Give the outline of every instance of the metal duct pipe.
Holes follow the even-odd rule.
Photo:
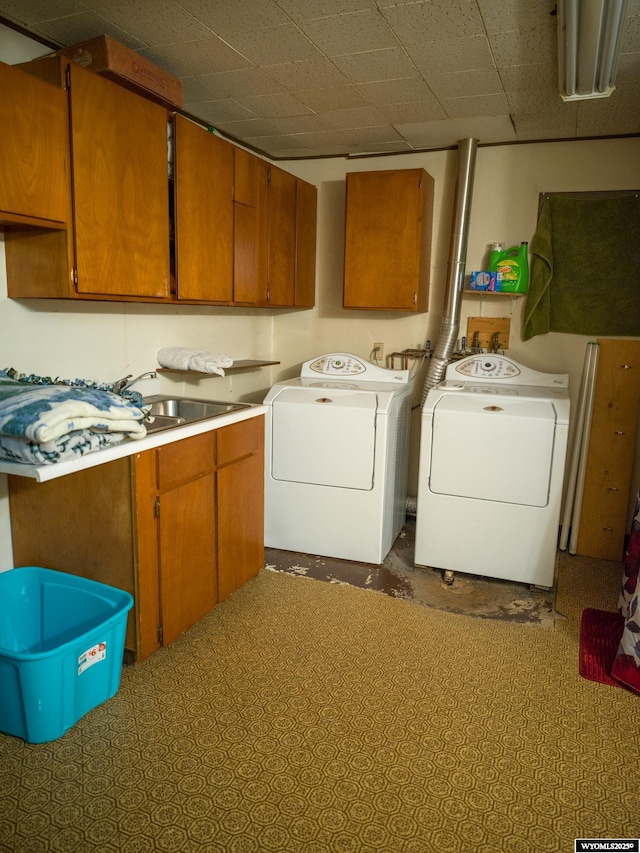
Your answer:
[[[430,360],[422,397],[423,404],[429,390],[442,380],[453,353],[458,335],[465,269],[468,232],[478,139],[469,138],[458,141],[459,156],[449,256],[444,311],[439,334],[433,354]]]

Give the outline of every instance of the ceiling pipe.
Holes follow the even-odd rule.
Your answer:
[[[458,141],[458,170],[455,193],[452,231],[451,236],[444,310],[439,334],[433,354],[430,360],[422,397],[423,404],[429,390],[442,380],[447,366],[451,361],[458,335],[464,282],[468,233],[478,139],[468,138]]]

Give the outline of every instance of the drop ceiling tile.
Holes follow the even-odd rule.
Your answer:
[[[289,22],[287,15],[274,0],[241,0],[241,2],[229,2],[229,0],[180,0],[180,6],[222,38],[228,38],[239,32],[246,30],[254,30]]]
[[[450,40],[454,33],[459,37],[483,35],[485,31],[482,19],[475,0],[448,0],[444,2],[436,3],[430,0],[382,9],[385,18],[399,39],[409,48],[443,40]]]
[[[310,114],[312,115],[298,116],[287,118],[277,118],[271,119],[271,123],[276,129],[278,133],[294,136],[295,134],[327,131],[330,129],[326,122],[318,114]]]
[[[388,105],[379,107],[380,112],[393,124],[397,126],[401,124],[412,124],[420,122],[436,121],[447,117],[443,108],[434,96],[429,102],[397,104]]]
[[[369,152],[374,153],[398,153],[407,152],[413,150],[409,143],[402,139],[397,140],[381,142],[370,142],[367,146]]]
[[[632,53],[625,53],[621,54],[618,67],[617,81],[632,80],[640,80],[640,51]]]
[[[293,92],[299,100],[316,112],[320,112],[349,109],[356,107],[368,107],[367,99],[353,86],[343,86],[338,88],[320,89],[297,90]]]
[[[462,38],[458,38],[422,44],[410,48],[409,53],[413,61],[421,72],[426,73],[434,71],[449,71],[453,69],[461,71],[472,70],[489,70],[495,68],[492,52],[487,37],[483,34]]]
[[[529,0],[525,3],[515,3],[510,0],[477,0],[487,33],[503,33],[534,28],[545,22],[555,30],[557,18],[555,11],[556,4],[555,0]]]
[[[65,17],[85,10],[79,9],[77,0],[6,0],[2,5],[2,14],[13,21],[27,27],[37,23]]]
[[[168,45],[152,49],[139,51],[160,67],[176,77],[195,76],[227,71],[250,67],[248,60],[232,49],[223,41],[215,36],[208,39],[177,45]]]
[[[332,59],[335,64],[353,83],[374,82],[384,80],[416,76],[416,67],[401,47],[391,47],[337,56]]]
[[[640,52],[640,4],[636,3],[635,8],[630,3],[626,21],[625,29],[624,29],[621,49],[623,53],[627,53]]]
[[[564,102],[555,87],[551,87],[529,92],[507,92],[507,98],[512,112],[521,114],[528,113],[546,114],[551,115],[557,113],[558,115],[575,113],[576,102]]]
[[[322,51],[331,56],[398,46],[397,39],[383,18],[375,11],[361,11],[310,20],[300,23],[301,28],[318,47]]]
[[[528,113],[530,114],[516,114],[512,116],[516,131],[519,140],[553,138],[557,139],[566,138],[575,138],[577,131],[577,118],[575,113],[562,115],[556,113],[552,114]]]
[[[185,103],[184,111],[203,120],[212,125],[219,125],[225,122],[236,122],[244,120],[256,120],[255,115],[245,108],[241,106],[231,99],[225,99],[220,101],[198,102]]]
[[[321,58],[303,61],[292,62],[263,66],[262,70],[284,86],[293,89],[316,89],[335,86],[336,87],[343,86],[348,82],[346,78],[329,59]]]
[[[276,135],[277,136],[261,136],[250,139],[252,145],[268,155],[278,156],[282,156],[282,152],[298,151],[301,154],[304,150],[304,146],[292,137]]]
[[[173,0],[154,0],[153,4],[145,0],[83,0],[83,3],[108,21],[114,21],[121,28],[134,34],[151,47],[166,44],[174,44],[178,42],[188,42],[211,37],[211,31],[203,24]]]
[[[557,63],[512,66],[500,68],[499,72],[503,87],[507,93],[516,92],[536,92],[542,90],[554,91],[558,94],[558,78]]]
[[[503,91],[500,77],[495,69],[485,71],[464,71],[445,74],[430,74],[427,79],[429,86],[438,99],[480,96],[495,94]]]
[[[277,131],[274,125],[269,121],[258,118],[248,119],[241,120],[222,120],[215,122],[211,122],[222,132],[239,139],[246,139],[264,136],[270,136],[277,135]]]
[[[306,36],[292,23],[287,23],[255,30],[245,30],[235,35],[233,39],[233,47],[245,56],[252,62],[260,66],[267,66],[296,61],[322,59],[322,54]]]
[[[377,126],[384,124],[384,119],[380,112],[373,107],[357,108],[324,112],[323,116],[332,127],[342,130],[364,127]]]
[[[544,26],[518,32],[493,34],[488,37],[496,64],[499,68],[515,65],[531,65],[554,61],[557,56],[557,36],[555,28]]]
[[[207,101],[230,97],[238,98],[242,97],[267,95],[285,91],[282,86],[258,69],[248,68],[191,77],[183,78],[183,90],[185,101]]]
[[[442,104],[449,118],[470,118],[476,116],[500,116],[509,115],[509,102],[503,93],[472,97],[460,97],[441,100]]]
[[[312,132],[297,134],[295,139],[306,147],[318,149],[326,149],[335,153],[342,147],[346,146],[353,148],[352,144],[347,142],[345,136],[340,132],[336,130],[328,130],[326,131]]]
[[[578,135],[610,135],[614,126],[616,135],[633,134],[640,133],[640,112],[637,107],[640,102],[640,85],[634,83],[620,84],[609,98],[582,101],[577,103],[577,127]]]
[[[92,12],[85,12],[64,18],[57,19],[37,25],[37,31],[39,35],[61,46],[67,46],[79,43],[94,37],[97,33],[107,35],[119,41],[129,48],[135,49],[146,46],[145,42],[130,35],[129,33]]]
[[[333,16],[345,13],[375,9],[374,0],[278,0],[279,5],[294,21],[299,22],[321,17]]]
[[[430,103],[434,94],[421,77],[412,77],[410,78],[359,84],[358,89],[371,103],[377,106],[393,104],[425,101]]]
[[[311,110],[291,94],[286,92],[272,94],[252,97],[237,97],[236,99],[240,104],[253,112],[257,115],[263,118],[279,118],[297,116],[311,114]]]
[[[386,124],[375,127],[368,127],[348,129],[343,131],[344,135],[350,142],[367,147],[373,144],[378,144],[388,142],[395,142],[401,139],[401,135],[391,126]]]
[[[498,116],[496,117],[476,117],[472,119],[449,119],[442,121],[397,125],[398,132],[416,149],[443,147],[449,147],[462,138],[476,137],[483,144],[503,142],[514,142],[518,139],[508,116]]]

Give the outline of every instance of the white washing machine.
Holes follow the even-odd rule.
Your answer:
[[[346,353],[330,353],[304,363],[299,378],[276,383],[266,396],[265,499],[265,546],[274,548],[378,564],[384,560],[405,522],[411,393],[409,370],[389,370]]]
[[[415,554],[415,565],[510,580],[545,587],[553,586],[570,411],[568,374],[548,374],[530,369],[504,356],[487,354],[470,356],[448,365],[444,381],[429,390],[422,409]]]

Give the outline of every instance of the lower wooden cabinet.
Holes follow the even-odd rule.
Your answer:
[[[19,476],[9,476],[9,485],[14,561],[16,566],[34,565],[65,571],[117,586],[133,594],[135,603],[128,622],[125,647],[133,659],[141,660],[172,641],[259,572],[264,563],[263,529],[264,521],[264,416],[260,416],[43,483]]]

